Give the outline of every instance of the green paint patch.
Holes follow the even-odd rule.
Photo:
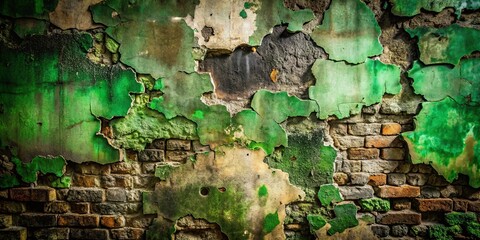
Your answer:
[[[248,17],[246,16],[248,16],[246,11],[244,9],[240,11],[239,16],[243,18],[244,19]]]
[[[344,60],[353,64],[364,62],[370,56],[382,54],[383,48],[379,40],[381,34],[381,30],[371,9],[365,3],[360,0],[346,0],[344,1],[332,1],[328,9],[324,15],[322,24],[315,28],[311,35],[313,40],[329,54],[329,59],[338,60]]]
[[[15,175],[9,173],[5,173],[1,175],[0,176],[0,188],[2,189],[14,187],[20,185],[20,183],[18,179]]]
[[[342,201],[343,199],[337,187],[332,184],[327,184],[320,186],[318,193],[318,198],[323,206],[326,207],[330,206],[332,203],[336,203]]]
[[[258,195],[260,198],[265,197],[269,196],[268,195],[268,190],[266,186],[264,185],[262,185],[258,190]]]
[[[251,7],[257,5],[255,3],[251,2],[245,2],[244,5],[245,10],[246,9],[250,9]]]
[[[366,211],[370,212],[372,211],[376,211],[385,212],[390,210],[390,201],[379,198],[371,198],[369,199],[363,199],[359,200],[359,204],[365,212]]]
[[[330,183],[333,181],[334,161],[336,157],[336,152],[333,147],[323,145],[323,132],[314,132],[309,135],[292,134],[288,138],[289,146],[280,151],[280,155],[267,158],[267,164],[273,168],[282,170],[289,173],[289,179],[293,184],[307,188],[316,188],[323,184]]]
[[[114,40],[111,38],[107,36],[105,39],[105,46],[109,52],[110,51],[112,53],[117,53],[120,45]]]
[[[168,119],[162,114],[150,109],[143,105],[134,105],[125,118],[120,118],[112,120],[110,123],[112,127],[113,135],[111,143],[114,147],[132,149],[139,151],[144,149],[146,145],[156,139],[169,139],[169,138],[193,140],[198,139],[195,123],[182,117],[175,117],[171,119]]]
[[[263,38],[266,35],[271,31],[272,27],[277,25],[289,23],[287,29],[292,32],[301,31],[303,28],[303,24],[310,21],[314,19],[314,13],[309,9],[305,9],[294,11],[289,9],[284,6],[283,0],[270,0],[268,1],[262,1],[257,5],[250,7],[256,15],[256,29],[252,36],[250,36],[249,45],[256,46],[260,45]]]
[[[437,172],[445,177],[447,181],[451,182],[457,178],[459,173],[465,174],[470,177],[470,185],[474,187],[480,187],[480,173],[476,170],[480,168],[480,144],[477,144],[480,133],[480,124],[478,116],[480,116],[480,108],[476,106],[460,105],[450,98],[446,98],[438,102],[428,102],[422,104],[422,109],[415,119],[415,131],[403,133],[402,135],[408,145],[410,156],[413,163],[420,163],[431,164],[437,171]]]
[[[48,20],[48,13],[54,11],[58,3],[58,0],[34,0],[22,1],[0,1],[0,15],[8,16],[10,17],[17,18],[26,17],[40,19]]]
[[[51,182],[51,186],[55,188],[70,188],[71,184],[71,177],[67,176],[62,176],[58,178]]]
[[[278,217],[278,212],[274,212],[276,213],[270,213],[265,216],[263,227],[263,231],[266,233],[269,233],[273,231],[280,223],[280,221]]]
[[[307,216],[307,220],[308,220],[311,232],[313,232],[320,229],[321,228],[326,225],[327,221],[325,219],[322,215],[314,214],[308,214]]]
[[[58,177],[62,176],[65,170],[66,163],[64,157],[36,157],[32,159],[32,161],[27,163],[23,163],[17,158],[12,158],[12,162],[16,165],[16,172],[20,175],[23,182],[29,183],[33,183],[37,181],[37,176],[39,172],[43,174],[51,173]]]
[[[359,222],[356,218],[357,209],[355,205],[356,204],[343,204],[339,205],[336,205],[334,208],[335,215],[336,217],[328,222],[331,226],[329,230],[326,232],[330,235],[337,233],[342,233],[345,229],[357,226]]]
[[[459,17],[463,9],[471,10],[475,10],[480,8],[480,1],[476,0],[444,0],[440,1],[436,0],[389,0],[393,3],[392,11],[395,15],[400,16],[413,16],[420,13],[422,9],[435,12],[439,12],[448,7],[452,7],[456,9],[455,14]]]
[[[143,86],[135,81],[135,74],[130,70],[124,70],[119,66],[100,66],[89,61],[85,56],[87,52],[92,46],[92,37],[87,34],[56,34],[47,36],[33,36],[24,40],[18,48],[12,49],[6,46],[1,46],[2,54],[0,61],[0,103],[5,114],[0,114],[0,142],[5,146],[18,146],[18,158],[25,161],[32,160],[36,155],[48,156],[46,155],[60,156],[76,162],[93,161],[103,164],[118,161],[120,157],[119,151],[108,144],[107,140],[99,133],[101,126],[99,118],[111,119],[115,116],[125,116],[132,102],[129,92],[143,92]]]
[[[417,61],[413,65],[412,69],[408,72],[408,76],[414,79],[413,86],[416,94],[421,94],[429,101],[439,101],[447,97],[450,97],[460,104],[480,105],[480,58],[464,59],[453,68],[447,65],[439,65],[425,66]]]
[[[462,27],[456,24],[455,24],[442,28],[436,28],[420,27],[413,29],[405,29],[412,37],[419,37],[418,45],[420,52],[420,59],[423,63],[428,64],[448,63],[450,64],[457,65],[462,57],[480,49],[480,42],[476,40],[480,39],[480,30],[470,28]]]
[[[350,65],[343,62],[336,62],[318,59],[314,64],[312,68],[312,72],[316,79],[316,85],[309,88],[309,94],[310,98],[316,101],[319,107],[318,118],[325,119],[331,115],[336,115],[339,119],[348,117],[352,114],[359,114],[363,106],[368,106],[380,102],[384,93],[395,94],[399,93],[401,89],[400,78],[400,71],[399,67],[392,65],[384,64],[380,61],[367,59],[364,64]]]

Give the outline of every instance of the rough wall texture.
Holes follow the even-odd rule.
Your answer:
[[[367,0],[284,1],[280,0],[222,1],[33,0],[0,2],[0,239],[414,239],[480,239],[480,119],[480,67],[478,38],[480,34],[480,2],[476,0],[453,1]]]

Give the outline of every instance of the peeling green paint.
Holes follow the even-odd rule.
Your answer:
[[[32,161],[27,163],[23,163],[17,158],[12,158],[12,162],[16,165],[16,172],[20,175],[23,182],[29,183],[33,183],[37,181],[38,172],[44,174],[50,173],[56,175],[57,177],[61,177],[65,170],[66,163],[64,157],[36,157],[32,159]]]
[[[278,217],[278,212],[274,212],[276,213],[270,213],[265,216],[263,227],[263,231],[266,233],[269,233],[273,231],[280,223],[280,221]]]
[[[307,216],[307,220],[308,220],[311,232],[313,232],[320,229],[321,228],[326,225],[327,221],[325,219],[322,215],[314,214],[308,214]]]
[[[240,11],[239,16],[240,16],[244,19],[248,17],[246,16],[248,16],[246,11],[243,9],[244,10]]]
[[[48,13],[54,11],[57,4],[58,4],[58,0],[35,0],[23,1],[17,0],[19,1],[0,1],[0,15],[3,15],[15,18],[26,17],[48,20]]]
[[[260,198],[265,197],[269,196],[268,195],[268,190],[266,186],[264,185],[263,185],[259,188],[258,193],[258,195]]]
[[[400,71],[399,67],[392,65],[384,64],[380,61],[367,59],[364,63],[356,65],[349,65],[343,62],[336,62],[318,59],[313,65],[312,71],[316,79],[316,85],[309,88],[309,94],[310,98],[316,101],[319,106],[319,110],[317,116],[321,119],[326,119],[329,115],[334,115],[341,119],[360,112],[363,106],[368,106],[380,102],[384,93],[395,94],[399,93],[401,89],[400,78]]]
[[[135,68],[137,72],[151,74],[154,78],[165,77],[169,77],[176,74],[177,71],[194,72],[195,62],[192,55],[194,43],[194,31],[181,19],[189,15],[193,16],[194,11],[197,1],[193,0],[175,1],[131,1],[109,0],[92,7],[91,9],[94,21],[108,25],[106,32],[120,43],[121,61],[126,64]]]
[[[480,187],[480,174],[478,170],[480,166],[480,144],[477,144],[480,133],[480,124],[478,116],[480,116],[480,108],[476,106],[460,105],[450,98],[446,98],[438,102],[427,102],[422,104],[422,109],[416,117],[415,121],[416,129],[411,132],[402,133],[403,139],[407,142],[411,159],[413,163],[421,163],[430,164],[442,175],[450,182],[456,179],[459,173],[465,174],[470,177],[469,184],[474,187]]]
[[[182,117],[175,117],[171,119],[166,119],[164,115],[148,108],[142,105],[135,105],[130,109],[128,114],[123,118],[114,119],[110,123],[112,127],[113,135],[111,142],[112,145],[117,147],[138,150],[143,150],[147,144],[156,139],[167,139],[171,138],[182,139],[187,139],[191,140],[198,139],[195,123],[188,120]]]
[[[335,215],[336,217],[328,222],[331,226],[327,233],[330,235],[343,232],[345,229],[357,226],[359,222],[356,218],[357,209],[355,205],[356,204],[343,204],[339,205],[336,205],[334,208]]]
[[[405,29],[412,37],[419,37],[418,45],[420,52],[420,59],[423,63],[428,64],[448,63],[450,64],[457,65],[462,57],[480,49],[480,43],[478,40],[480,37],[480,30],[472,28],[462,27],[456,24],[453,24],[443,28],[436,28],[420,27],[413,29]]]
[[[476,0],[389,0],[393,3],[392,11],[395,15],[402,16],[413,16],[420,13],[422,9],[435,12],[439,12],[448,7],[452,7],[456,9],[455,13],[459,17],[463,9],[471,10],[475,10],[480,8],[480,1]]]
[[[361,199],[359,200],[359,204],[364,211],[369,211],[367,212],[376,211],[385,212],[390,210],[390,204],[389,200],[387,200],[379,198],[372,198],[368,199]]]
[[[273,168],[280,169],[288,173],[290,181],[295,184],[307,188],[316,188],[323,184],[331,183],[333,180],[334,161],[336,157],[336,152],[333,147],[323,145],[323,132],[314,132],[309,135],[292,134],[288,137],[289,145],[287,148],[283,149],[280,156],[271,157],[267,158],[267,163]]]
[[[429,101],[439,101],[449,96],[459,104],[480,105],[480,58],[464,59],[453,68],[447,65],[441,65],[425,66],[419,62],[415,62],[411,70],[408,71],[408,76],[414,79],[413,86],[416,94],[421,94]]]
[[[20,183],[18,179],[15,175],[9,173],[5,173],[0,175],[0,189],[2,189],[14,187],[20,185]]]
[[[381,30],[371,9],[363,2],[359,0],[333,0],[324,15],[322,24],[315,28],[311,35],[313,40],[329,54],[329,59],[338,60],[344,60],[353,64],[364,62],[368,57],[381,54],[384,49],[379,41]]]
[[[332,184],[327,184],[320,186],[318,193],[318,198],[320,201],[322,206],[327,207],[331,205],[332,203],[336,203],[342,201],[343,199],[337,187]]]
[[[51,186],[55,188],[70,188],[72,182],[71,177],[67,176],[62,176],[51,182]]]
[[[132,100],[129,93],[143,91],[142,85],[136,82],[134,73],[130,70],[123,70],[118,66],[99,66],[89,61],[85,56],[87,51],[92,45],[92,38],[89,34],[71,35],[66,34],[58,35],[53,34],[48,36],[33,36],[24,40],[19,48],[13,49],[3,46],[0,61],[0,103],[3,107],[3,112],[0,116],[0,142],[5,146],[16,146],[18,150],[18,157],[26,162],[38,155],[45,155],[62,156],[66,159],[78,162],[89,161],[95,161],[103,164],[118,161],[120,157],[119,151],[110,146],[105,138],[98,134],[100,127],[99,117],[110,119],[116,116],[124,116],[130,107]]]
[[[258,3],[260,4],[251,7],[252,11],[257,14],[255,23],[256,25],[256,29],[252,36],[250,36],[249,45],[256,46],[260,45],[262,40],[264,36],[271,32],[271,30],[274,26],[288,23],[288,30],[292,32],[299,31],[303,30],[303,24],[310,21],[314,19],[314,13],[309,9],[305,9],[294,11],[289,9],[284,6],[283,0],[266,0]]]

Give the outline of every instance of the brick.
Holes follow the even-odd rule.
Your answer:
[[[349,124],[348,127],[348,133],[352,135],[364,136],[371,135],[376,135],[380,134],[381,126],[381,124],[375,123],[357,123],[353,124]]]
[[[9,198],[9,191],[7,190],[0,190],[0,199],[4,199],[4,200]]]
[[[438,188],[437,187],[427,186],[423,186],[425,187],[421,187],[421,192],[420,197],[423,198],[439,198],[440,196],[440,192]]]
[[[193,151],[196,153],[205,152],[207,152],[211,151],[210,147],[207,145],[203,145],[199,142],[201,141],[196,140],[192,142]]]
[[[141,172],[141,168],[139,163],[137,162],[119,162],[110,165],[112,174],[138,174]]]
[[[423,212],[449,212],[453,210],[453,202],[451,199],[447,198],[429,199],[424,199],[419,198],[415,199],[415,206],[418,211]]]
[[[367,161],[361,161],[362,167],[362,172],[375,173],[388,173],[392,172],[398,167],[399,163],[399,161],[378,160],[369,160]]]
[[[412,164],[404,161],[399,161],[399,163],[397,167],[394,171],[396,173],[403,173],[405,174],[410,172],[412,167]]]
[[[376,174],[370,175],[368,184],[372,186],[381,186],[386,184],[387,176],[386,174],[383,174],[379,173],[381,174]]]
[[[387,183],[390,185],[398,186],[403,185],[406,183],[406,176],[405,174],[397,173],[391,173],[387,175]]]
[[[353,172],[361,172],[362,168],[362,163],[361,161],[351,160],[345,160],[341,162],[341,168],[337,169],[337,170],[348,173]]]
[[[151,143],[147,145],[146,149],[159,149],[164,150],[165,148],[165,140],[163,139],[157,139],[155,140]]]
[[[0,217],[0,228],[7,228],[12,226],[13,225],[12,216],[10,215],[5,215],[1,214]]]
[[[146,162],[142,164],[142,173],[145,174],[149,174],[153,175],[155,173],[155,169],[156,169],[158,163],[152,163]]]
[[[352,136],[342,136],[340,137],[335,137],[334,140],[334,145],[341,150],[347,150],[348,148],[363,147],[364,147],[365,142],[365,138],[364,137]]]
[[[115,228],[124,227],[125,225],[125,217],[120,215],[113,215],[109,216],[101,216],[100,221],[101,226],[109,228]]]
[[[58,226],[77,227],[98,227],[99,225],[99,217],[98,215],[76,214],[66,214],[62,215],[59,215],[58,220]]]
[[[108,165],[103,165],[95,163],[89,162],[88,163],[76,164],[75,169],[76,172],[85,175],[106,175],[110,174],[110,166]]]
[[[64,240],[68,240],[69,234],[69,228],[40,228],[42,229],[38,229],[34,230],[33,235],[36,239],[47,239]]]
[[[462,193],[462,186],[456,186],[450,185],[444,188],[440,191],[441,196],[445,198],[460,197]]]
[[[111,188],[106,190],[106,197],[107,201],[114,202],[125,202],[126,200],[126,190],[122,188]]]
[[[68,202],[54,201],[56,202],[50,202],[44,205],[44,212],[47,213],[66,213],[70,211],[70,206]]]
[[[402,148],[382,148],[381,151],[380,158],[387,160],[404,160],[405,156],[405,150]]]
[[[407,235],[408,233],[408,226],[404,225],[395,225],[391,227],[391,235],[397,237],[403,237]]]
[[[387,237],[389,235],[390,231],[390,227],[385,225],[376,224],[372,224],[374,225],[371,225],[371,229],[374,234],[379,237]]]
[[[25,207],[24,203],[18,202],[4,201],[0,201],[0,213],[21,213],[26,211],[26,207]]]
[[[374,191],[372,187],[368,185],[366,186],[340,186],[339,188],[340,192],[345,200],[352,200],[368,198],[372,198],[374,193]]]
[[[30,201],[31,199],[31,193],[30,188],[13,188],[9,190],[10,198],[11,199],[17,201]]]
[[[67,201],[72,202],[102,202],[104,197],[104,191],[99,189],[91,188],[70,188],[67,195]]]
[[[163,150],[158,150],[146,149],[146,150],[139,152],[138,157],[139,161],[148,162],[163,162],[165,159],[165,151]]]
[[[431,174],[433,175],[430,175],[427,182],[429,185],[436,186],[448,186],[449,184],[449,183],[443,176],[435,174]]]
[[[73,213],[85,214],[89,212],[90,204],[88,203],[70,203],[70,211]]]
[[[465,212],[469,209],[468,208],[469,201],[464,199],[453,199],[453,210],[456,211],[461,212]]]
[[[330,128],[330,135],[334,136],[337,135],[342,136],[347,135],[347,133],[348,129],[347,124],[341,123],[337,123],[331,122],[330,124],[329,122]]]
[[[159,183],[159,178],[156,177],[152,175],[139,175],[133,177],[134,187],[137,188],[154,188],[155,185],[158,181]]]
[[[142,239],[142,237],[145,231],[144,229],[134,228],[122,228],[118,229],[112,229],[111,231],[111,235],[112,239],[117,240],[137,239]]]
[[[419,197],[420,195],[420,188],[418,187],[411,186],[407,185],[401,186],[392,186],[384,185],[386,186],[381,186],[378,188],[377,195],[382,198],[400,198]]]
[[[106,229],[76,229],[72,228],[71,230],[70,228],[70,235],[69,239],[71,240],[75,240],[94,239],[102,240],[104,239],[108,239],[108,230]]]
[[[418,186],[422,186],[425,185],[428,179],[427,175],[420,173],[411,173],[407,174],[407,183],[410,185]]]
[[[471,211],[476,212],[480,212],[480,201],[478,200],[476,201],[469,201],[468,206],[468,210]]]
[[[368,183],[369,179],[369,173],[351,173],[350,176],[351,184],[354,185],[366,185]]]
[[[399,137],[395,136],[367,136],[365,140],[365,146],[368,147],[382,148],[393,147],[403,147],[403,145]]]
[[[19,224],[20,226],[33,227],[53,227],[57,225],[57,216],[54,214],[48,214],[28,213],[24,213],[20,215],[19,220]]]
[[[92,211],[99,214],[106,215],[116,215],[120,214],[123,215],[127,213],[128,211],[128,204],[126,203],[97,203],[92,205]]]
[[[56,193],[55,189],[47,187],[38,187],[36,188],[32,188],[31,191],[31,201],[40,202],[47,202],[54,201],[56,198]]]
[[[186,163],[190,158],[190,157],[194,155],[194,152],[178,151],[166,151],[166,161],[173,162]]]
[[[354,160],[370,159],[374,159],[378,158],[379,154],[379,150],[374,148],[349,148],[347,151],[348,157],[349,159]]]
[[[115,187],[128,188],[132,188],[134,184],[133,183],[133,178],[132,176],[124,175],[111,175],[107,176],[104,176],[101,178],[102,184],[103,187],[108,188]]]
[[[0,239],[5,240],[26,240],[27,238],[27,229],[23,227],[8,227],[10,228],[0,229]]]
[[[384,123],[386,124],[382,124],[381,130],[381,134],[384,135],[396,135],[400,134],[402,130],[402,126],[400,124],[396,123]]]
[[[421,214],[419,213],[408,210],[404,210],[402,211],[390,211],[384,214],[379,214],[377,217],[377,223],[381,224],[392,225],[402,224],[411,225],[417,225],[421,223]]]
[[[345,185],[349,182],[349,178],[347,174],[340,172],[336,172],[338,173],[334,173],[333,177],[333,181],[334,180],[336,184],[341,185],[339,186]]]
[[[410,200],[408,199],[392,199],[391,204],[393,210],[407,210],[411,209],[411,205],[412,205]]]
[[[140,215],[138,216],[128,217],[127,216],[125,225],[129,227],[136,228],[148,228],[154,220],[154,217]]]
[[[73,178],[73,184],[77,187],[99,187],[100,185],[100,177],[95,175],[87,175],[75,174]]]
[[[126,191],[126,195],[128,203],[129,202],[141,202],[142,200],[142,190],[138,189],[133,189],[135,190],[130,190]]]
[[[187,151],[191,150],[191,142],[188,140],[183,140],[169,139],[171,140],[167,140],[166,150],[174,150]]]

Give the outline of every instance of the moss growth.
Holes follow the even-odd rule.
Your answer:
[[[278,216],[278,212],[274,212],[276,213],[270,213],[265,216],[263,227],[263,231],[266,233],[268,233],[272,232],[274,228],[280,224],[280,222]]]
[[[460,225],[462,226],[470,222],[475,222],[477,221],[477,217],[475,213],[471,212],[453,212],[445,214],[445,219],[448,224],[452,226],[455,225]]]
[[[117,53],[119,48],[119,44],[114,40],[111,38],[107,36],[105,39],[105,45],[108,51],[110,51],[112,53]]]
[[[338,205],[334,207],[335,216],[337,216],[335,218],[329,221],[330,226],[332,227],[326,232],[330,235],[343,232],[345,229],[357,226],[359,222],[356,218],[357,209],[355,204],[343,204],[342,205]]]
[[[20,185],[20,183],[18,179],[15,175],[7,173],[5,174],[0,175],[0,188],[9,188],[14,187]]]
[[[387,200],[386,200],[379,198],[373,198],[369,199],[363,199],[359,200],[359,203],[363,210],[366,211],[378,211],[385,212],[389,210],[390,210],[390,202]]]
[[[331,203],[339,202],[343,200],[338,189],[334,185],[330,184],[326,184],[321,186],[318,192],[318,198],[323,206],[325,207],[330,206]]]
[[[59,178],[58,178],[51,182],[51,186],[55,188],[70,188],[71,184],[71,177],[67,176],[63,176]]]
[[[431,239],[442,240],[452,240],[454,239],[454,235],[462,232],[462,230],[460,226],[450,226],[448,227],[444,225],[439,224],[435,225],[434,225],[429,228],[429,236]]]
[[[161,180],[165,181],[170,175],[174,169],[176,167],[174,167],[170,165],[166,164],[167,165],[160,165],[156,167],[155,172],[155,177],[157,177]]]
[[[247,11],[246,13],[245,9],[242,9],[239,14],[239,16],[243,18],[243,19],[247,18]]]
[[[264,185],[263,185],[259,188],[258,193],[258,195],[260,198],[265,197],[269,196],[268,195],[268,190],[266,186]]]
[[[314,214],[308,214],[307,216],[307,220],[308,220],[311,232],[313,232],[321,228],[326,225],[327,222],[326,221],[322,215]]]
[[[478,222],[471,222],[467,224],[467,226],[466,230],[468,234],[476,238],[480,238],[480,223]]]

